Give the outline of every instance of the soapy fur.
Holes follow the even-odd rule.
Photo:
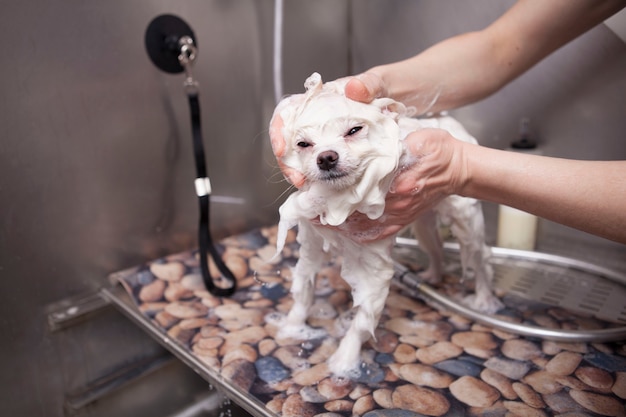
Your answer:
[[[342,226],[353,212],[362,212],[371,219],[381,218],[384,210],[385,197],[399,166],[412,163],[404,149],[404,139],[408,133],[426,127],[436,127],[448,130],[457,139],[477,143],[455,119],[446,116],[428,119],[416,119],[408,117],[409,112],[402,104],[387,98],[377,99],[369,104],[348,100],[344,94],[345,82],[337,81],[323,84],[319,74],[315,73],[305,81],[306,93],[292,96],[281,101],[275,111],[285,121],[282,133],[287,145],[281,159],[283,164],[303,174],[305,181],[299,190],[290,195],[280,209],[277,248],[279,252],[283,249],[288,230],[298,225],[297,241],[300,245],[300,257],[293,271],[292,294],[295,302],[278,337],[300,337],[305,333],[307,316],[314,300],[314,282],[316,274],[331,253],[343,255],[341,275],[352,288],[354,317],[336,352],[329,359],[330,370],[336,375],[351,376],[358,374],[361,344],[373,336],[384,306],[393,272],[391,253],[394,237],[363,244],[358,243],[336,230],[322,225]],[[466,302],[474,308],[491,314],[503,306],[490,290],[492,272],[487,260],[491,252],[484,242],[484,221],[480,204],[477,200],[451,195],[419,218],[411,227],[430,260],[428,269],[420,274],[427,281],[436,283],[442,276],[443,251],[437,228],[437,217],[451,225],[451,231],[460,241],[464,275],[473,275],[476,281],[475,294]],[[311,221],[318,218],[321,225]]]

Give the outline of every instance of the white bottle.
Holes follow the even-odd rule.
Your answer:
[[[536,243],[538,220],[537,216],[508,206],[500,205],[498,215],[498,228],[496,245],[499,247],[524,250],[534,250]],[[511,151],[537,154],[541,154],[536,150],[536,143],[530,139],[529,124],[529,119],[525,118],[521,120],[520,131],[520,139],[511,144]]]
[[[499,205],[498,222],[497,245],[499,247],[524,250],[533,250],[535,249],[538,220],[537,216],[531,214],[508,206]]]

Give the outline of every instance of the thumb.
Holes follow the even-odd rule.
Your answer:
[[[306,178],[303,173],[285,165],[281,162],[278,163],[287,181],[299,189],[303,187],[306,181]]]
[[[376,74],[372,72],[365,72],[354,77],[346,84],[345,91],[346,97],[356,101],[368,103],[377,98],[385,96],[385,91],[382,79]]]

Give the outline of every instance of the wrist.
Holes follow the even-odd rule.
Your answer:
[[[477,198],[475,187],[476,175],[478,175],[476,171],[480,169],[480,155],[482,148],[480,145],[469,143],[459,141],[458,161],[457,162],[459,168],[458,169],[457,179],[455,183],[456,188],[453,193],[466,197]]]

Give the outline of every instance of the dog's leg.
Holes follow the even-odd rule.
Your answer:
[[[504,307],[498,298],[492,292],[493,271],[489,263],[491,252],[489,248],[485,243],[484,224],[484,219],[480,202],[473,200],[458,201],[456,205],[457,210],[452,214],[452,220],[451,231],[459,241],[461,250],[461,259],[464,276],[474,275],[475,281],[475,294],[466,297],[465,302],[471,307],[484,313],[494,313]]]
[[[425,251],[429,258],[429,265],[426,270],[418,274],[425,281],[431,283],[437,283],[441,280],[444,254],[441,240],[437,226],[437,218],[436,214],[433,210],[429,210],[418,218],[411,226],[412,232],[419,243],[420,248]]]
[[[294,303],[287,316],[286,322],[279,332],[279,337],[290,337],[302,339],[308,339],[322,336],[319,331],[310,328],[305,324],[310,308],[313,304],[314,300],[314,286],[316,274],[320,269],[327,257],[326,253],[323,249],[323,238],[314,230],[313,226],[305,222],[300,222],[297,240],[300,244],[300,257],[293,270],[291,293],[293,297]]]
[[[378,245],[383,248],[382,252],[377,250],[373,251],[363,248],[347,257],[347,251],[345,252],[342,270],[342,276],[352,287],[353,303],[356,313],[347,332],[343,337],[337,350],[329,359],[329,369],[336,375],[346,377],[357,377],[359,370],[361,345],[366,341],[373,337],[386,301],[393,272],[393,263],[386,247]]]

